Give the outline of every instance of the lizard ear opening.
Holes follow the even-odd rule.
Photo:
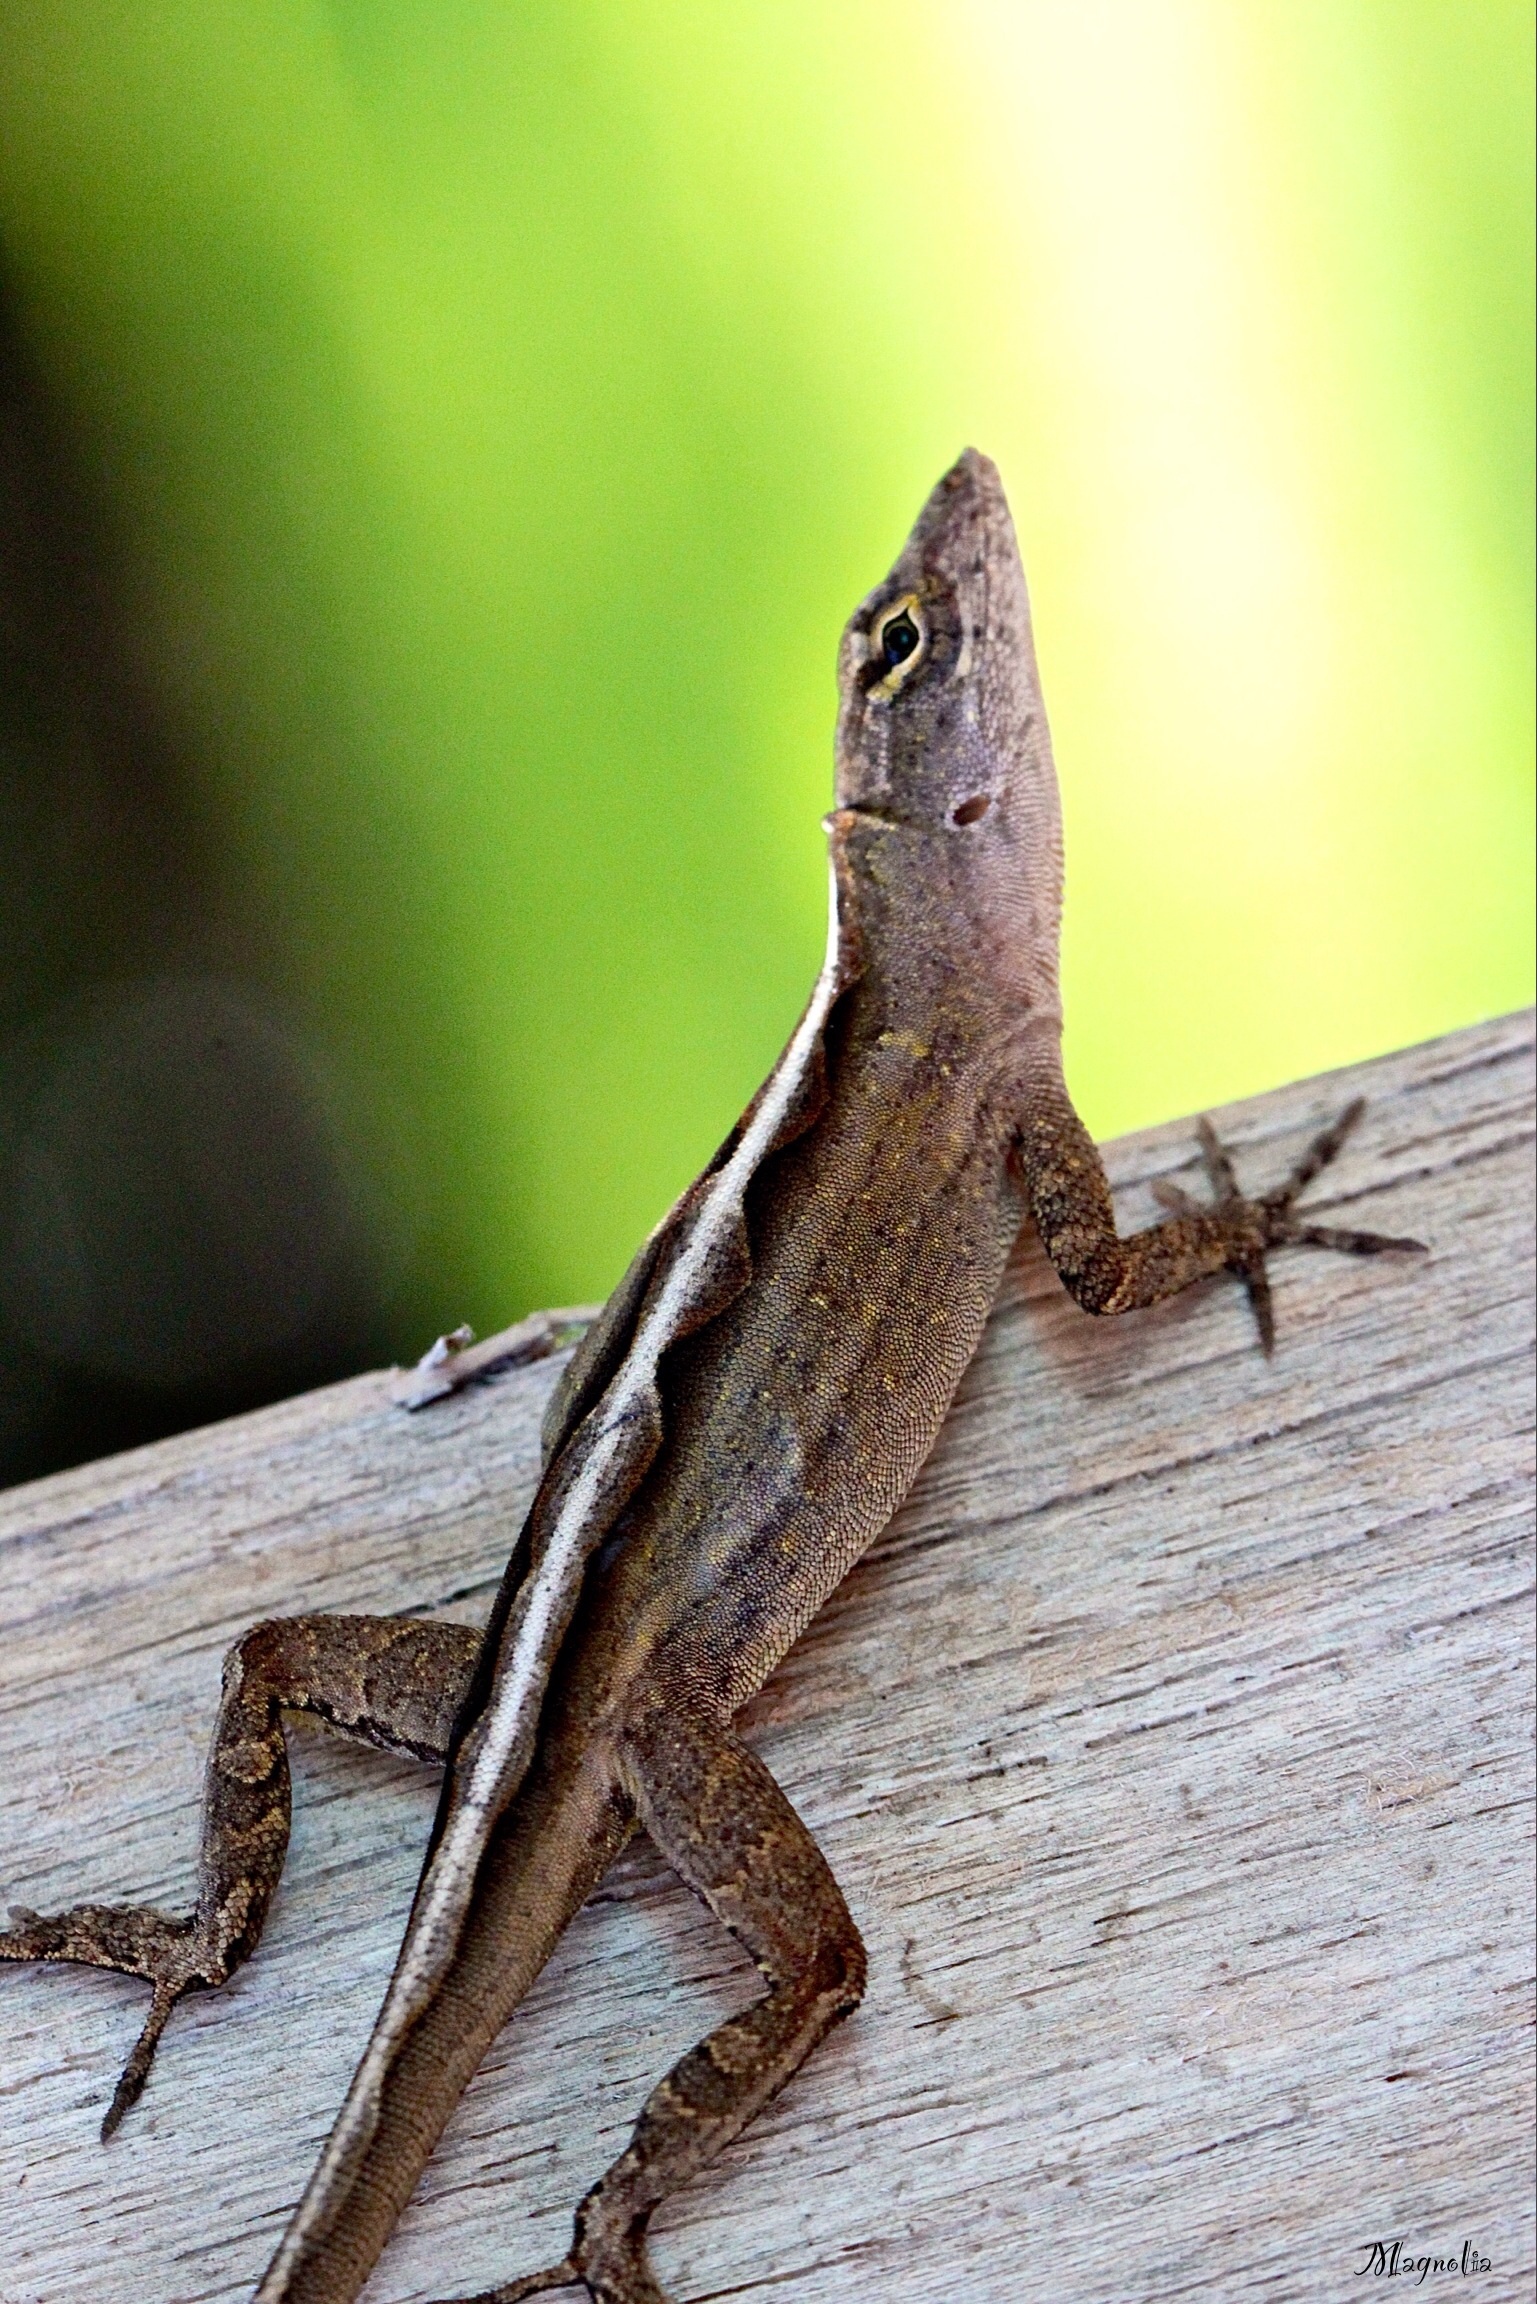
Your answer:
[[[967,827],[979,822],[989,811],[993,804],[992,795],[984,793],[975,795],[960,803],[951,812],[950,820],[953,826]]]

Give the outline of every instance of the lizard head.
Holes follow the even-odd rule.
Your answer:
[[[989,949],[977,956],[1035,1013],[1056,1014],[1056,956],[1061,894],[1061,829],[1056,777],[1036,665],[1027,590],[1008,505],[995,465],[969,448],[935,486],[889,576],[862,603],[845,628],[840,655],[835,814],[828,822],[888,883],[894,870],[910,885],[921,874],[933,900],[923,908],[933,934],[951,917],[985,937]]]

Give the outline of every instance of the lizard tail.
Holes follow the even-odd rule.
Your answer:
[[[618,1790],[614,1754],[569,1720],[553,1747],[542,1754],[481,1862],[474,1902],[449,1970],[383,2070],[368,2127],[354,2139],[338,2124],[252,2304],[354,2304],[470,2075],[547,1960],[559,1936],[634,1830],[633,1812]],[[537,2294],[568,2276],[557,2267],[534,2284],[491,2291],[497,2297]]]

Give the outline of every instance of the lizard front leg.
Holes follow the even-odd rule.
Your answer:
[[[144,1978],[154,1987],[150,2013],[118,2083],[101,2129],[105,2141],[142,2092],[160,2035],[175,2005],[186,1993],[222,1983],[256,1946],[282,1869],[289,1835],[292,1794],[281,1713],[284,1708],[315,1714],[351,1737],[440,1765],[478,1653],[481,1635],[470,1627],[386,1618],[313,1616],[263,1622],[248,1631],[226,1656],[222,1702],[206,1769],[197,1903],[190,1917],[174,1916],[151,1907],[83,1904],[52,1918],[12,1906],[13,1928],[0,1933],[0,1960],[69,1962],[105,1967]]]
[[[626,2149],[579,2204],[571,2253],[560,2264],[502,2285],[463,2304],[512,2304],[581,2281],[597,2304],[669,2304],[645,2261],[645,2231],[656,2206],[712,2160],[786,2083],[829,2029],[859,2003],[865,1986],[865,1950],[832,1872],[816,1843],[763,1763],[725,1726],[687,1703],[662,1696],[652,1701],[626,1737],[623,1757],[640,1819],[664,1858],[748,1950],[770,1987],[761,1999],[713,2031],[674,2066],[646,2101]]]
[[[1056,1050],[1036,1045],[1020,1093],[1015,1151],[1029,1206],[1047,1254],[1069,1292],[1090,1313],[1113,1314],[1149,1306],[1212,1274],[1226,1269],[1244,1281],[1266,1354],[1274,1348],[1274,1322],[1266,1262],[1269,1249],[1294,1242],[1356,1254],[1425,1251],[1417,1240],[1309,1224],[1293,1212],[1299,1193],[1334,1159],[1365,1107],[1358,1098],[1318,1135],[1281,1185],[1253,1198],[1239,1190],[1228,1154],[1206,1120],[1200,1123],[1199,1139],[1214,1194],[1212,1206],[1202,1209],[1177,1187],[1164,1186],[1157,1195],[1173,1212],[1167,1220],[1124,1238],[1117,1231],[1110,1188],[1099,1154],[1068,1096]]]

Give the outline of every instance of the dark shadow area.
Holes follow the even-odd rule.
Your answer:
[[[106,498],[31,362],[8,285],[0,274],[0,1485],[27,1478],[260,1403],[375,1363],[385,1352],[375,1241],[343,1149],[321,1067],[279,998],[203,811],[197,760],[179,756],[142,677],[132,601]]]

